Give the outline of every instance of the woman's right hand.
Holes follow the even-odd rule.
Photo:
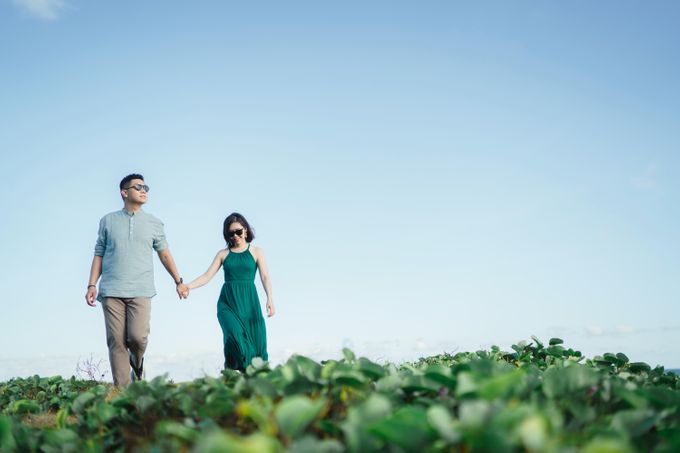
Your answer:
[[[275,308],[273,304],[269,299],[266,304],[266,306],[267,316],[270,317],[274,316],[275,312],[276,312]]]

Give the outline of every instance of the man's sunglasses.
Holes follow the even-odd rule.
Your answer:
[[[237,236],[241,237],[243,234],[244,230],[243,228],[235,230],[229,231],[228,232],[228,236],[230,237]]]
[[[141,192],[143,188],[143,190],[148,193],[150,189],[148,185],[136,184],[137,185],[133,185],[126,188],[123,189],[125,190],[129,190],[127,189],[134,188],[136,191]]]

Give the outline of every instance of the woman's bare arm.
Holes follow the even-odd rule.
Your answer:
[[[214,276],[218,271],[222,264],[228,252],[226,249],[219,251],[216,255],[214,259],[209,267],[205,273],[195,279],[186,286],[190,289],[194,289],[202,286],[208,283]]]
[[[276,311],[273,302],[273,298],[271,282],[269,275],[268,267],[266,261],[263,250],[257,246],[256,251],[256,262],[260,276],[261,281],[267,296],[266,311],[267,309],[267,316],[270,317],[274,315]]]

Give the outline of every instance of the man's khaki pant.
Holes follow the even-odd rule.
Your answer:
[[[118,387],[127,387],[131,382],[131,370],[130,361],[132,360],[136,367],[142,365],[143,355],[147,346],[150,329],[150,321],[151,299],[142,297],[132,298],[126,298],[104,297],[102,304],[106,326],[107,342],[114,385]]]

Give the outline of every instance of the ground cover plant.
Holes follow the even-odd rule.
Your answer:
[[[370,452],[374,451],[493,452],[589,452],[680,451],[680,379],[676,374],[629,359],[622,353],[609,353],[589,359],[553,338],[545,344],[533,336],[531,341],[515,344],[510,352],[493,347],[489,350],[438,355],[399,365],[375,363],[344,349],[344,359],[319,362],[297,355],[274,368],[256,359],[243,374],[227,371],[219,378],[206,377],[178,385],[163,377],[137,383],[119,393],[106,384],[58,377],[15,379],[0,384],[0,451],[107,451]]]

